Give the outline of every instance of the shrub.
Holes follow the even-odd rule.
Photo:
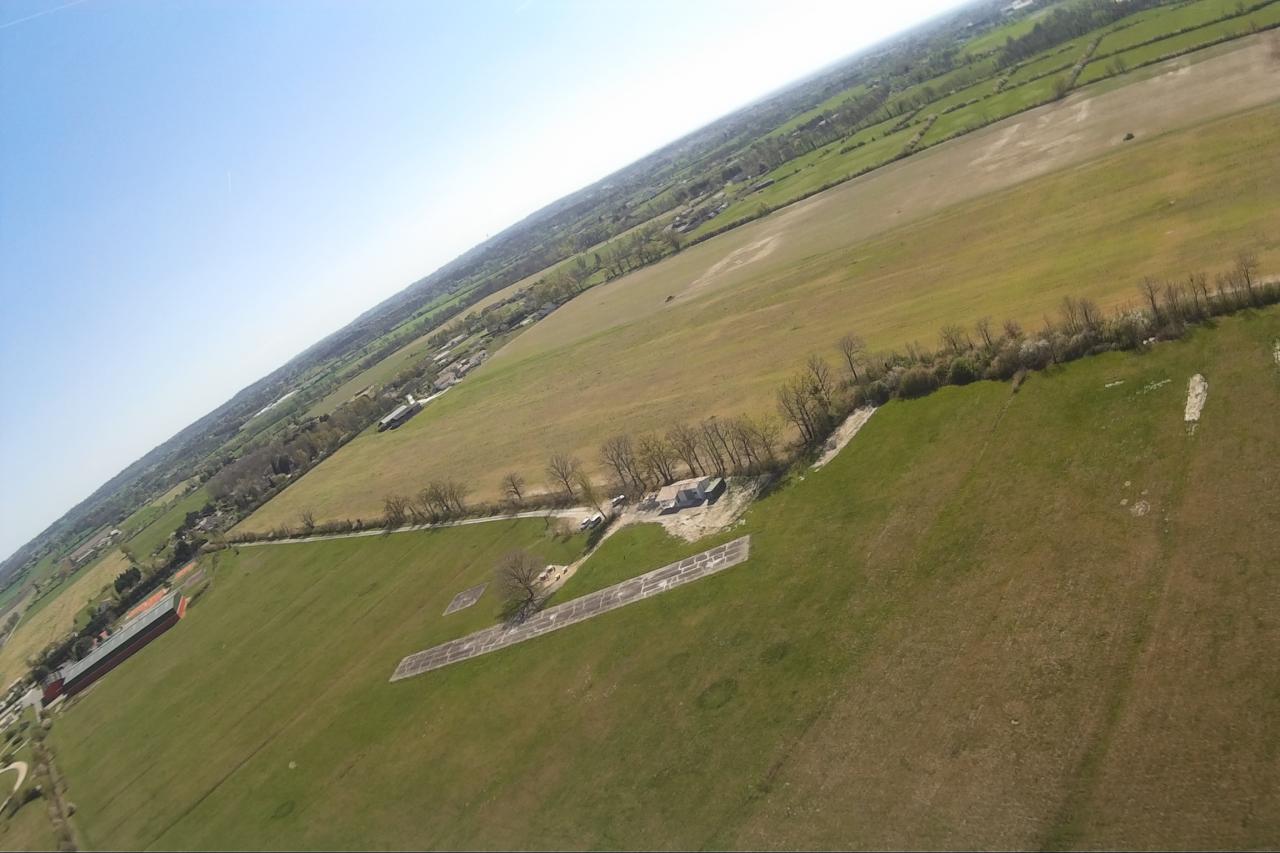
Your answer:
[[[1046,339],[1029,339],[1022,342],[1019,351],[1019,359],[1022,367],[1033,370],[1042,370],[1051,362],[1053,353],[1051,344]]]
[[[1010,379],[1021,367],[1020,348],[1019,342],[1012,340],[1006,340],[992,360],[985,373],[986,378],[1002,380]]]
[[[906,371],[902,374],[897,391],[899,398],[912,398],[922,396],[931,392],[937,386],[932,371],[924,368],[916,367]]]
[[[947,374],[947,383],[955,385],[966,385],[978,379],[978,371],[971,361],[965,357],[958,357],[952,361]]]
[[[860,390],[861,401],[859,405],[866,404],[877,406],[883,405],[893,396],[891,391],[884,381],[880,380],[876,380],[869,383]]]

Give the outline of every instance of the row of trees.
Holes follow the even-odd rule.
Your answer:
[[[362,396],[341,406],[332,414],[324,415],[288,429],[284,433],[248,450],[238,458],[224,460],[224,465],[208,480],[207,489],[212,497],[245,513],[255,508],[276,492],[282,483],[303,473],[318,461],[327,456],[374,421],[396,401],[390,399],[374,400]]]
[[[1280,283],[1260,280],[1256,254],[1242,251],[1230,268],[1211,278],[1205,273],[1192,274],[1180,282],[1145,278],[1138,287],[1141,304],[1107,314],[1092,299],[1067,296],[1038,332],[1027,333],[1018,322],[981,318],[971,326],[944,324],[933,349],[914,342],[899,350],[872,353],[857,334],[846,334],[836,344],[836,364],[815,353],[775,393],[777,416],[709,417],[697,423],[678,423],[663,433],[617,434],[603,441],[598,452],[598,468],[607,472],[618,490],[635,496],[687,476],[759,474],[779,471],[817,451],[843,419],[856,408],[922,396],[944,385],[963,385],[981,379],[1003,380],[1099,352],[1135,348],[1154,341],[1179,337],[1188,325],[1243,309],[1280,303]],[[547,458],[544,489],[534,494],[524,476],[513,470],[499,482],[506,509],[544,507],[585,501],[604,511],[595,481],[580,458],[560,451]],[[503,511],[503,506],[465,503],[466,489],[454,480],[434,482],[416,498],[388,497],[381,525],[389,527]],[[347,521],[346,530],[361,525]]]

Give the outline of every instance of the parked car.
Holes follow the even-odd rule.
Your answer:
[[[627,503],[627,496],[624,494],[615,495],[611,500],[611,505],[615,508]]]
[[[591,516],[583,520],[580,525],[580,530],[586,530],[594,528],[604,520],[604,516],[600,513],[596,513]]]

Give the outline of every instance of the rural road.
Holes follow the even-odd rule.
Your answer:
[[[595,513],[594,508],[584,507],[571,508],[546,511],[529,511],[511,514],[470,518],[454,521],[405,526],[389,530],[379,527],[341,533],[248,542],[228,543],[233,547],[246,547],[315,542],[358,537],[371,536],[453,527],[515,519],[552,517],[582,520]]]
[[[17,761],[0,769],[0,775],[11,770],[16,770],[18,777],[10,794],[0,806],[0,812],[7,806],[13,795],[18,792],[25,780],[28,772],[28,766],[26,762],[21,761]]]

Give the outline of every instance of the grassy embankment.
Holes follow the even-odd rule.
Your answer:
[[[1097,142],[1080,135],[1071,149],[1017,149],[1012,165],[975,172],[970,162],[1001,143],[1000,127],[960,140],[705,243],[616,282],[590,290],[518,338],[464,383],[397,432],[358,438],[255,513],[243,526],[258,530],[289,523],[308,507],[321,519],[377,516],[387,493],[413,494],[433,477],[458,476],[472,484],[476,497],[491,497],[506,470],[520,471],[531,483],[542,484],[545,459],[554,450],[569,450],[594,463],[599,442],[618,430],[664,429],[674,420],[772,411],[775,387],[813,351],[835,357],[834,342],[846,331],[860,332],[874,350],[918,340],[930,345],[943,323],[1010,317],[1034,327],[1069,294],[1113,307],[1137,298],[1136,283],[1143,275],[1175,277],[1228,265],[1239,247],[1254,247],[1268,270],[1280,264],[1276,198],[1280,188],[1280,108],[1270,107],[1142,141],[1120,144],[1119,132],[1141,108],[1128,86],[1096,126]],[[1005,186],[1049,158],[1082,155],[1094,143],[1110,155],[950,207],[944,202],[974,188]],[[876,229],[927,212],[933,215],[877,235]]]
[[[492,605],[441,617],[451,595],[481,580],[508,543],[541,537],[539,521],[224,553],[213,592],[173,631],[119,669],[58,720],[52,733],[86,837],[96,847],[256,848],[311,847],[1267,847],[1280,831],[1277,625],[1277,421],[1257,415],[1280,407],[1280,373],[1272,357],[1280,310],[1240,315],[1146,353],[1108,354],[1030,377],[1016,395],[1007,384],[981,383],[883,407],[839,458],[753,506],[742,529],[754,538],[747,565],[531,642],[392,686],[385,679],[400,656],[492,618]],[[611,580],[653,568],[672,557],[642,531],[609,539],[580,577],[602,570]],[[1210,379],[1209,401],[1194,434],[1182,422],[1187,378],[1198,371]]]

